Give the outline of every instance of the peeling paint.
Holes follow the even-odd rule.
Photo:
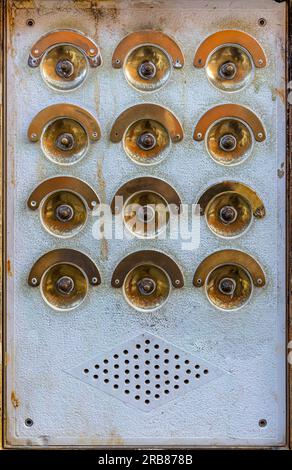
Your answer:
[[[273,95],[273,100],[278,96],[281,100],[284,105],[285,103],[285,94],[286,96],[285,89],[283,88],[273,88],[272,91]]]
[[[284,163],[282,163],[280,168],[277,170],[278,178],[280,178],[284,177],[285,174]]]

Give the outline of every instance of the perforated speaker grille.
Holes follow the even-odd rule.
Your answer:
[[[197,387],[223,375],[225,372],[219,368],[196,357],[167,342],[161,338],[146,332],[114,348],[107,353],[100,354],[67,372],[71,375],[143,411],[149,411],[162,405],[189,392]]]

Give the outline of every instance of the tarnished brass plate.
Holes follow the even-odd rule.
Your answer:
[[[184,286],[184,278],[181,270],[175,261],[167,255],[161,252],[154,250],[143,250],[134,252],[122,259],[121,261],[115,269],[113,273],[111,283],[112,287],[118,288],[122,287],[128,273],[135,267],[141,265],[153,265],[161,268],[167,273],[171,280],[173,287],[180,288]]]
[[[56,249],[46,253],[39,258],[34,264],[29,274],[28,280],[28,284],[33,287],[39,286],[43,275],[51,266],[62,263],[65,264],[71,264],[78,267],[86,274],[88,281],[92,286],[98,286],[101,282],[100,272],[95,264],[88,256],[81,252],[76,250],[64,248],[62,249]]]

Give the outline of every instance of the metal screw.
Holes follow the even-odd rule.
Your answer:
[[[94,54],[95,53],[95,49],[92,48],[89,50],[90,54]]]
[[[98,136],[97,132],[93,132],[92,135],[92,137],[96,138]]]
[[[92,277],[92,284],[97,284],[98,280],[96,277]]]
[[[197,280],[197,285],[201,285],[202,284],[202,280],[203,279],[199,278]]]
[[[98,204],[97,203],[96,201],[91,201],[91,206],[94,207]]]
[[[116,58],[118,59],[115,60],[116,64],[120,64],[121,60],[120,62],[120,59]]]
[[[120,280],[119,279],[115,279],[115,283],[117,286],[120,282]]]
[[[258,134],[258,138],[260,138],[260,140],[263,136],[263,135],[260,131]]]
[[[36,48],[34,51],[35,54],[38,54],[39,52],[38,48],[37,50]]]
[[[35,277],[31,279],[31,283],[34,285],[36,285],[38,281],[37,282],[37,277],[36,279]]]
[[[267,420],[265,419],[260,419],[258,423],[260,427],[266,427],[267,425]]]
[[[178,278],[176,281],[175,279],[175,284],[178,285],[180,284],[180,280]]]
[[[34,26],[35,22],[34,19],[31,18],[26,21],[26,25],[30,27]]]
[[[31,135],[31,139],[36,139],[37,138],[37,134],[33,133]]]
[[[263,282],[262,279],[258,278],[260,279],[257,279],[257,283],[258,285],[262,285]]]
[[[261,59],[259,59],[258,62],[261,66],[263,64],[263,60]]]
[[[197,133],[197,138],[201,139],[202,137],[202,133],[200,132]]]
[[[264,18],[260,18],[258,21],[258,25],[262,27],[266,26],[267,22],[268,21]]]
[[[36,207],[37,204],[36,201],[32,200],[30,203],[31,207]]]

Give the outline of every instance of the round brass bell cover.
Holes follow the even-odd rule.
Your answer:
[[[252,294],[253,286],[251,277],[247,270],[242,267],[235,264],[225,264],[217,267],[210,272],[206,280],[206,293],[209,300],[215,307],[224,310],[236,310],[244,306],[249,300]]]
[[[226,44],[215,49],[210,55],[206,64],[206,70],[207,76],[211,84],[223,91],[228,92],[232,92],[240,90],[246,86],[253,79],[254,73],[254,67],[252,59],[248,51],[238,45],[232,45]]]
[[[252,221],[253,215],[251,206],[248,200],[240,194],[232,191],[227,191],[217,195],[211,199],[205,211],[205,216],[207,224],[213,233],[221,237],[228,238],[237,237],[245,232],[249,227]]]
[[[88,72],[88,62],[83,52],[75,46],[68,44],[59,44],[51,48],[44,54],[40,66],[41,74],[44,81],[52,88],[59,91],[70,91],[79,87],[83,83],[87,76]]]
[[[159,163],[166,157],[171,145],[171,140],[167,129],[158,122],[150,119],[142,119],[131,124],[124,134],[123,141],[124,149],[127,155],[136,163],[143,165],[154,165]]]
[[[124,74],[128,83],[138,90],[146,92],[159,90],[164,85],[165,85],[171,75],[172,69],[171,61],[167,53],[159,47],[149,44],[138,46],[138,47],[129,52],[124,64]]]
[[[154,238],[160,234],[166,227],[170,218],[168,203],[161,195],[151,191],[140,191],[130,196],[126,202],[123,209],[123,219],[126,226],[131,233],[137,237],[142,238]]]
[[[56,236],[64,238],[68,238],[73,236],[80,232],[86,223],[87,219],[87,211],[85,203],[80,196],[70,191],[61,190],[50,194],[43,200],[40,209],[40,215],[42,223],[48,232]]]
[[[61,117],[47,124],[43,131],[41,138],[41,146],[46,157],[55,163],[62,165],[71,165],[81,160],[87,152],[89,145],[89,139],[86,131],[80,123],[72,119],[65,117]]]
[[[88,281],[86,276],[81,269],[74,265],[65,263],[58,263],[58,264],[51,266],[44,274],[41,281],[40,287],[43,298],[49,306],[56,310],[63,311],[68,311],[80,306],[87,294],[88,288]]]
[[[232,118],[224,118],[212,124],[208,130],[205,139],[207,150],[213,160],[222,165],[231,166],[239,164],[246,160],[250,155],[252,151],[254,140],[252,131],[247,124],[238,119]]]
[[[161,307],[166,303],[171,291],[171,283],[168,274],[159,267],[149,264],[144,264],[134,267],[126,276],[123,286],[124,297],[131,306],[137,310],[142,311],[153,311]]]

